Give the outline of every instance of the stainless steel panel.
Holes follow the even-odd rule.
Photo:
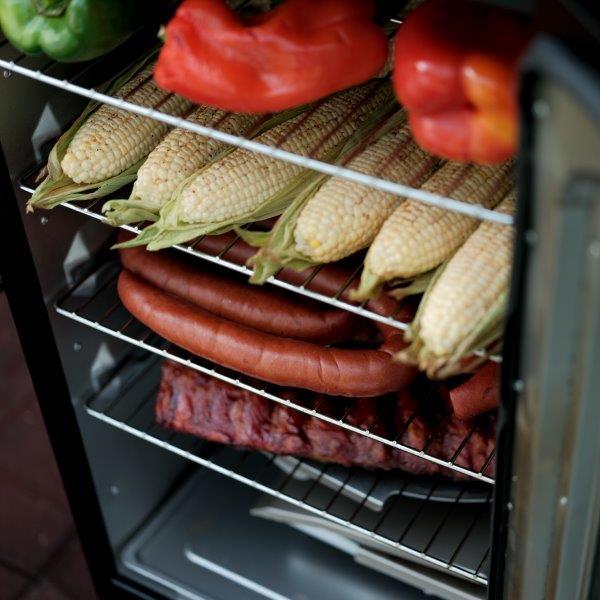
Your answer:
[[[581,99],[585,91],[585,79],[565,57],[556,53],[560,81],[542,79],[536,86],[532,109],[535,118],[532,192],[531,217],[531,229],[524,234],[531,253],[527,267],[522,345],[521,381],[514,382],[518,397],[513,495],[508,548],[507,597],[511,599],[540,600],[586,598],[600,519],[600,402],[600,193],[600,130],[591,110],[587,109]]]

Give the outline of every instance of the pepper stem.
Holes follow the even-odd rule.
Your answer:
[[[58,17],[63,15],[67,8],[71,0],[32,0],[37,13],[42,16],[51,17]]]

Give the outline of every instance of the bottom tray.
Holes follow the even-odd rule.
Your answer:
[[[289,598],[340,600],[361,600],[368,597],[380,600],[423,600],[427,597],[416,589],[357,564],[352,557],[358,547],[350,541],[346,552],[339,552],[293,528],[250,516],[250,512],[257,503],[264,505],[264,495],[202,469],[189,479],[128,543],[122,554],[123,565],[139,576],[151,582],[172,597],[193,599],[206,598],[231,598],[283,600]],[[481,589],[444,575],[424,572],[417,567],[366,552],[361,562],[375,561],[377,567],[396,577],[400,576],[430,592],[448,599],[478,600],[483,597]]]

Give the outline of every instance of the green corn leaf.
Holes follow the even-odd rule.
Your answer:
[[[267,243],[271,235],[271,231],[254,231],[241,228],[236,226],[234,229],[237,234],[248,244],[255,247],[261,247]]]
[[[415,295],[423,294],[427,289],[437,269],[434,269],[409,280],[387,282],[394,288],[387,292],[392,297],[399,300]]]
[[[108,224],[116,227],[132,223],[137,223],[145,221],[156,221],[158,218],[158,211],[153,204],[141,201],[133,201],[128,199],[126,200],[110,200],[103,205],[102,210]]]
[[[251,280],[252,283],[261,284],[271,275],[282,267],[286,267],[301,270],[320,264],[296,249],[294,234],[298,218],[307,204],[329,178],[329,175],[318,174],[313,178],[307,181],[304,188],[298,191],[296,196],[280,217],[271,232],[270,236],[266,237],[262,234],[254,238],[251,231],[241,235],[247,242],[260,248],[259,252],[249,262],[256,268]],[[337,162],[341,162],[359,147],[366,137],[373,129],[379,123],[394,109],[393,105],[386,105],[348,139],[338,153]],[[401,110],[395,112],[378,131],[371,141],[375,141],[396,127],[405,122],[406,118],[405,112]],[[264,262],[265,266],[260,265]]]
[[[142,246],[146,246],[149,242],[153,240],[158,230],[157,231],[156,223],[147,227],[135,237],[123,242],[113,245],[111,249],[128,248]]]
[[[27,212],[31,212],[36,208],[51,209],[62,203],[67,202],[88,200],[103,197],[132,182],[135,178],[137,171],[144,160],[140,161],[125,171],[102,182],[91,184],[81,184],[73,182],[70,178],[65,175],[61,167],[61,162],[65,155],[69,145],[77,132],[93,112],[98,109],[101,103],[93,101],[88,103],[83,112],[66,132],[59,139],[50,152],[47,167],[47,176],[37,188],[27,204]],[[112,95],[153,60],[156,50],[152,55],[139,61],[124,73],[112,81],[106,90],[107,94]]]
[[[494,352],[499,346],[504,327],[507,303],[507,292],[500,295],[494,304],[459,345],[453,353],[445,355],[433,354],[425,345],[420,335],[420,325],[422,313],[430,294],[447,265],[447,261],[430,275],[430,280],[414,319],[406,333],[406,337],[411,343],[407,348],[395,356],[398,361],[409,364],[417,365],[431,377],[443,379],[459,374],[471,372],[487,360],[490,352]],[[484,355],[480,356],[473,353],[480,350],[485,350]]]
[[[117,199],[111,200],[104,204],[102,211],[105,215],[109,224],[117,226],[143,221],[150,221],[155,222],[160,220],[162,207],[146,201],[138,196],[130,195],[129,199]],[[283,122],[296,116],[305,110],[307,106],[300,106],[274,115],[259,124],[247,134],[250,139],[255,137]],[[175,199],[184,187],[203,170],[236,149],[234,145],[225,148],[220,152],[209,162],[182,183],[172,195]],[[169,219],[164,220],[170,226],[177,226],[177,219],[173,217],[172,210],[165,208],[165,215],[171,215]],[[148,235],[145,240],[149,241]]]
[[[359,284],[356,290],[353,291],[351,296],[352,300],[362,302],[367,300],[377,298],[382,293],[385,282],[385,280],[376,274],[366,266],[364,266]]]

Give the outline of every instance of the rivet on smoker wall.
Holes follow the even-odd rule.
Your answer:
[[[548,104],[545,100],[539,99],[533,102],[533,113],[536,117],[540,119],[548,117],[550,113],[550,108]]]
[[[110,488],[110,493],[114,496],[116,496],[120,494],[120,488],[116,485],[111,485]]]
[[[523,391],[524,389],[524,384],[523,380],[519,379],[513,382],[513,390],[519,393]]]
[[[560,505],[562,506],[566,506],[568,501],[567,497],[566,496],[562,496],[559,501]]]
[[[507,504],[507,508],[510,512],[511,510],[512,512],[513,506],[512,502],[508,502]]]
[[[73,345],[73,349],[75,352],[79,352],[82,348],[82,347],[81,343],[77,342],[74,342]]]
[[[591,242],[588,248],[589,254],[590,254],[592,258],[596,259],[600,258],[600,241],[596,240],[592,242]]]
[[[40,219],[40,223],[43,225],[46,225],[48,222],[48,217],[44,216],[43,215]]]
[[[3,73],[3,77],[6,79],[10,78],[12,74],[12,72],[7,70],[4,70]]]
[[[537,243],[538,239],[538,235],[536,231],[532,230],[527,230],[525,234],[525,238],[526,242],[530,245],[533,245]]]

